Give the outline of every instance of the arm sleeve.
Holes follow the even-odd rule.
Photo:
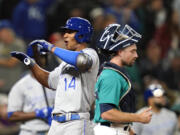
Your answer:
[[[101,115],[104,111],[105,112],[114,108],[115,108],[117,107],[113,104],[104,103],[100,104],[100,109]]]
[[[67,63],[72,65],[75,66],[76,66],[76,64],[77,56],[82,52],[72,51],[71,51],[64,49],[56,47],[54,51],[54,54],[61,59]]]
[[[80,53],[84,53],[88,54],[88,55],[91,59],[92,60],[92,64],[91,68],[94,68],[96,64],[98,64],[99,59],[97,54],[96,51],[90,48],[87,48],[79,52],[75,51],[71,51],[64,49],[58,48],[56,47],[54,51],[54,54],[67,63],[72,65],[76,67],[77,69],[77,58]]]

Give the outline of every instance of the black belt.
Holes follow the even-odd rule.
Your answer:
[[[104,126],[111,127],[111,123],[107,122],[101,122],[100,125]],[[128,125],[127,125],[123,127],[124,131],[129,131],[130,129]]]
[[[99,124],[105,126],[110,127],[112,125],[108,122],[102,122]]]

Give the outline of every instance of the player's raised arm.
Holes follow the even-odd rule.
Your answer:
[[[88,71],[91,68],[92,64],[92,59],[88,54],[84,53],[81,51],[73,51],[60,48],[56,47],[52,44],[51,44],[48,42],[44,40],[36,40],[34,41],[29,45],[33,46],[38,44],[42,46],[45,50],[53,53],[64,61],[76,67],[79,71],[84,72]]]
[[[92,57],[82,51],[81,50],[87,47],[87,44],[90,40],[92,33],[92,29],[93,29],[89,21],[86,20],[81,18],[75,17],[68,20],[65,26],[61,27],[60,30],[61,31],[64,33],[64,40],[66,44],[67,50],[65,49],[60,48],[56,47],[52,44],[44,40],[36,40],[30,43],[31,46],[37,45],[37,44],[43,47],[45,50],[53,53],[61,59],[67,63],[72,65],[76,67],[80,72],[85,72],[89,70],[92,66],[93,62]],[[72,40],[72,35],[75,39],[76,40]]]
[[[37,64],[36,63],[33,59],[26,54],[21,52],[13,51],[12,53],[11,51],[11,56],[16,58],[26,65],[27,66],[29,67],[35,77],[40,83],[46,87],[50,88],[49,87],[48,84],[48,80],[49,72],[43,69]]]

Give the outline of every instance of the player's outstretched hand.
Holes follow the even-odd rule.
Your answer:
[[[46,119],[48,120],[51,116],[51,115],[53,108],[49,107],[47,107],[40,109],[36,109],[35,112],[37,118]]]
[[[51,50],[54,46],[54,45],[44,40],[36,40],[32,41],[29,45],[30,46],[38,45],[42,47],[45,51],[51,51]]]
[[[149,123],[151,119],[152,115],[152,108],[150,107],[144,110],[139,114],[141,118],[141,122],[144,123]]]
[[[21,61],[22,62],[26,65],[29,66],[33,66],[35,63],[29,56],[21,52],[15,51],[14,51],[10,53],[12,57],[14,57]]]

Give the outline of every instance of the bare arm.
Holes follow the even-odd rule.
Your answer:
[[[17,65],[19,63],[17,59],[13,58],[8,58],[10,59],[0,59],[0,66],[9,67],[13,67]]]
[[[143,111],[143,112],[138,114],[136,113],[128,113],[120,111],[116,109],[112,109],[102,113],[101,116],[104,120],[107,120],[112,122],[121,123],[135,122],[148,123],[150,122],[152,114],[151,112],[151,108],[149,108]]]
[[[43,69],[36,64],[36,62],[27,55],[21,52],[19,52],[13,51],[15,52],[11,52],[11,56],[16,58],[26,65],[27,66],[29,67],[33,74],[36,79],[43,85],[48,88],[49,88],[48,83],[49,72]]]
[[[9,121],[14,122],[19,122],[31,120],[36,118],[36,116],[35,112],[23,113],[25,112],[14,112],[10,118],[9,117]]]
[[[43,69],[39,66],[36,64],[31,67],[30,68],[35,78],[44,86],[48,88],[49,88],[48,83],[49,72]]]

